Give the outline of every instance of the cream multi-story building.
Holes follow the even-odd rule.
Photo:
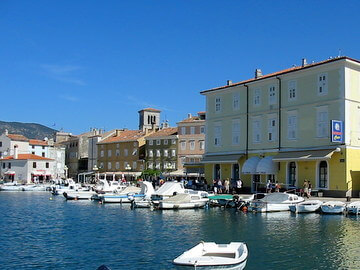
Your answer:
[[[189,114],[187,118],[177,123],[179,132],[178,162],[179,169],[184,171],[185,176],[199,177],[203,176],[204,170],[204,165],[200,162],[202,158],[205,151],[205,120],[206,112],[199,112],[195,117]]]
[[[206,148],[203,162],[205,166],[205,175],[207,179],[241,178],[247,190],[255,191],[262,187],[268,179],[279,182],[286,189],[301,188],[305,179],[311,181],[314,190],[321,190],[325,195],[340,196],[359,196],[360,182],[360,61],[346,57],[340,57],[316,63],[308,64],[304,58],[302,65],[262,76],[261,70],[256,70],[254,78],[236,83],[228,81],[227,85],[201,92],[206,98]]]

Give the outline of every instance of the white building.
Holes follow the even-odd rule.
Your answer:
[[[29,139],[29,153],[40,156],[45,157],[49,157],[49,152],[48,154],[49,149],[49,145],[48,140],[41,140]]]

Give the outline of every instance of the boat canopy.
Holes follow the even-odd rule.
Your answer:
[[[170,196],[174,194],[174,192],[179,193],[185,193],[185,190],[183,184],[179,182],[166,182],[154,193],[157,195],[170,195]]]

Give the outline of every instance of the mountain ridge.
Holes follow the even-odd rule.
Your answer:
[[[11,122],[1,121],[0,122],[0,134],[3,134],[7,128],[9,134],[19,134],[24,136],[28,138],[29,139],[34,139],[43,140],[45,137],[49,139],[54,138],[56,130],[40,124],[36,123]]]

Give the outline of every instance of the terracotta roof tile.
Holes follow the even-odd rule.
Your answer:
[[[329,59],[322,61],[314,63],[308,64],[305,66],[297,66],[286,69],[276,72],[264,75],[258,78],[254,78],[242,81],[228,85],[218,87],[207,90],[202,91],[199,93],[203,94],[205,93],[228,88],[256,81],[276,76],[300,70],[305,69],[323,64],[340,60],[344,60],[345,59],[353,61],[360,63],[360,61],[355,59],[353,59],[345,56],[343,57],[335,58],[333,59]]]
[[[37,145],[46,146],[48,145],[48,141],[40,140],[30,139],[29,142],[30,145]]]
[[[52,160],[54,159],[47,158],[40,156],[32,154],[19,154],[17,159],[15,160]],[[3,160],[14,160],[14,157],[13,156],[9,156],[2,159]]]
[[[29,141],[29,139],[22,135],[18,134],[8,134],[7,137],[14,141]]]
[[[145,138],[163,137],[167,136],[176,135],[178,132],[178,128],[176,127],[172,128],[165,128],[149,135]]]
[[[140,130],[123,130],[125,131],[121,131],[119,135],[118,133],[118,136],[112,136],[101,141],[97,144],[106,143],[118,142],[127,141],[135,141],[144,136],[145,136],[145,132],[144,132]]]

